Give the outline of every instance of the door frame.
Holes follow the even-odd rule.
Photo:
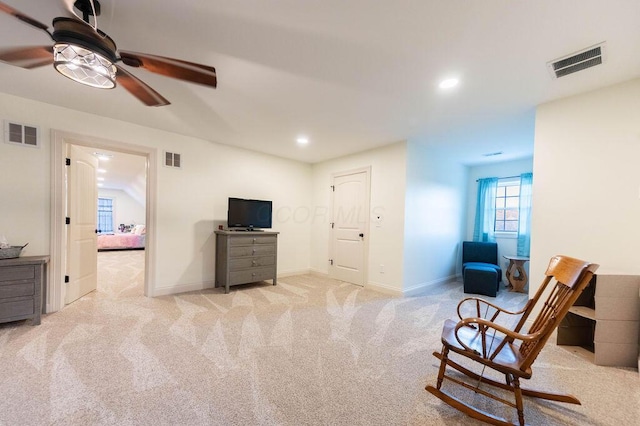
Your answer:
[[[365,235],[363,242],[363,255],[364,259],[363,266],[363,281],[362,286],[366,287],[368,283],[369,269],[369,243],[371,236],[370,230],[371,214],[371,165],[363,167],[332,173],[330,177],[330,188],[334,186],[335,182],[335,178],[360,173],[365,173],[366,177],[365,192],[365,202],[367,211],[366,222],[364,231]],[[334,252],[334,230],[332,226],[329,231],[329,259],[333,259]],[[331,224],[334,219],[334,192],[330,190],[330,204]],[[333,265],[329,265],[329,277],[332,277]]]
[[[158,150],[156,148],[115,141],[52,129],[51,134],[51,164],[50,251],[49,277],[45,303],[47,313],[61,310],[65,305],[65,287],[64,279],[67,261],[67,235],[65,222],[67,203],[67,188],[65,164],[67,145],[75,145],[136,155],[145,157],[146,163],[146,212],[145,267],[144,296],[153,297],[153,289],[152,285],[155,281],[156,250],[155,245],[156,237],[157,169]]]

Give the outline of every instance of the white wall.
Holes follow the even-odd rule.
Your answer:
[[[407,183],[404,240],[404,280],[403,289],[405,294],[414,294],[425,286],[451,280],[455,275],[459,247],[463,237],[467,170],[456,158],[456,153],[444,150],[436,150],[428,145],[413,141],[408,143],[407,156]]]
[[[215,240],[213,232],[217,223],[226,223],[227,196],[273,199],[275,209],[285,206],[310,208],[311,202],[311,165],[218,144],[54,106],[0,93],[0,118],[41,127],[42,145],[41,149],[23,148],[0,142],[0,168],[3,177],[0,181],[0,233],[5,233],[11,243],[31,242],[24,255],[50,254],[50,130],[54,129],[121,142],[158,148],[158,162],[162,161],[162,150],[182,153],[183,169],[171,169],[158,164],[156,282],[151,284],[153,294],[164,294],[200,288],[213,285]],[[309,224],[275,217],[274,230],[279,232],[278,267],[281,274],[309,271]]]
[[[43,143],[40,148],[24,147],[5,143],[3,133],[3,139],[0,143],[0,235],[6,236],[8,242],[12,245],[20,245],[29,244],[22,252],[22,256],[49,254],[50,223],[49,219],[50,201],[50,166],[49,162],[50,148],[49,143]],[[23,118],[20,123],[33,125],[37,123],[29,112],[26,106],[16,112]],[[10,104],[0,97],[0,119],[9,118],[4,110],[5,105]]]
[[[527,172],[532,172],[533,168],[533,157],[523,159],[483,165],[470,166],[468,170],[467,191],[466,225],[465,240],[472,240],[473,236],[477,195],[477,180],[481,178],[494,177],[500,178],[520,175]],[[517,252],[517,238],[513,237],[497,237],[499,261],[503,271],[503,279],[506,280],[505,273],[509,262],[501,256],[506,255],[515,255]],[[525,269],[528,273],[529,263],[525,263]],[[461,274],[461,264],[457,269],[457,273]]]
[[[382,290],[400,294],[402,290],[403,274],[403,247],[406,175],[406,142],[400,142],[391,145],[334,160],[318,163],[313,166],[312,204],[313,208],[310,222],[312,247],[311,252],[311,269],[317,272],[327,274],[328,270],[330,226],[330,188],[331,174],[371,166],[371,192],[370,207],[373,212],[384,216],[379,226],[372,222],[368,234],[369,251],[367,277],[367,285]],[[384,273],[380,272],[380,264],[384,264]]]
[[[128,194],[122,190],[112,189],[101,189],[98,190],[98,196],[101,198],[111,198],[113,201],[114,230],[115,232],[120,224],[130,225],[133,224],[145,224],[145,206],[133,198]],[[144,161],[142,156],[140,161]]]
[[[600,264],[600,272],[640,273],[640,188],[640,78],[626,83],[542,105],[537,110],[535,134],[531,261],[532,290],[536,289],[552,256],[560,253]]]

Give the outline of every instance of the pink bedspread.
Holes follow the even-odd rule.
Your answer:
[[[137,248],[141,248],[145,246],[145,235],[140,235],[128,233],[121,233],[123,234],[102,235],[98,235],[97,240],[97,249],[118,249]]]

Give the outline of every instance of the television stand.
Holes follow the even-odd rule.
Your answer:
[[[225,287],[225,293],[229,293],[229,286],[271,280],[276,286],[277,266],[277,238],[278,232],[262,231],[239,229],[240,233],[234,230],[222,231],[216,231],[216,242],[215,287]]]

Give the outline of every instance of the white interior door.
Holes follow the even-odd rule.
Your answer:
[[[70,219],[67,237],[67,274],[69,278],[65,293],[65,305],[74,301],[97,288],[97,237],[96,233],[97,211],[97,198],[96,171],[98,167],[98,160],[91,154],[83,151],[75,145],[69,145],[68,153],[71,163],[67,168],[67,183],[68,187],[67,196],[67,215]]]
[[[331,256],[330,277],[363,286],[366,278],[366,242],[369,226],[369,174],[368,170],[333,176],[333,188],[332,219],[333,225],[331,243],[332,251]]]

